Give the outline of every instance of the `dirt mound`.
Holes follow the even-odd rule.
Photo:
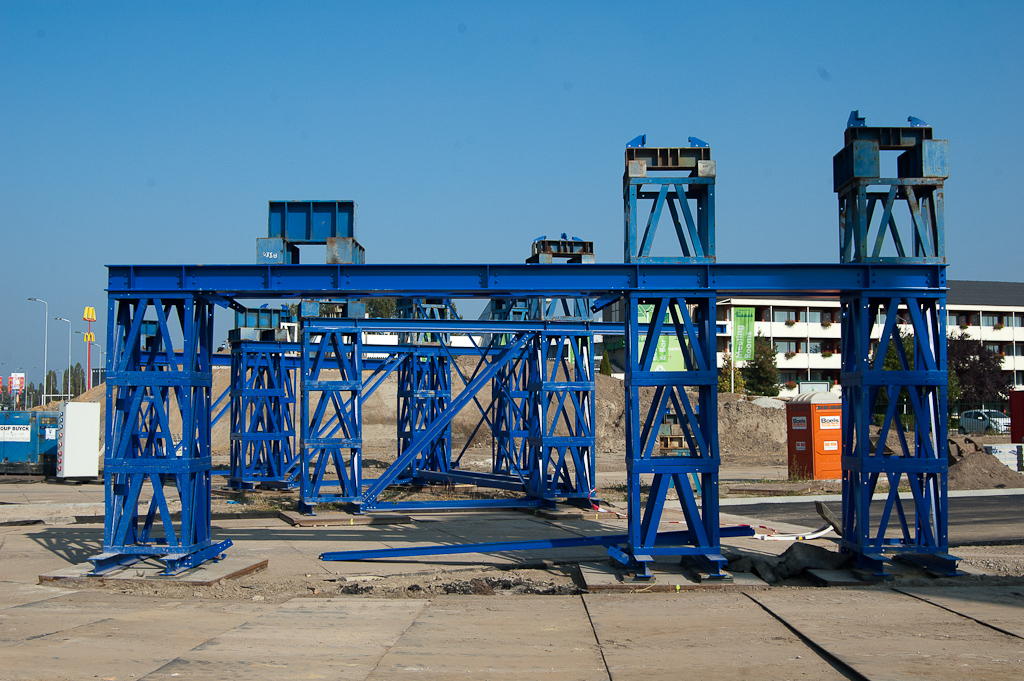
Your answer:
[[[979,451],[966,454],[950,467],[948,477],[948,490],[967,490],[1001,488],[1024,488],[1024,474],[1013,471],[993,456]]]
[[[765,464],[781,464],[785,462],[787,450],[786,410],[761,406],[736,394],[720,393],[719,398],[719,441],[723,464],[732,465]]]

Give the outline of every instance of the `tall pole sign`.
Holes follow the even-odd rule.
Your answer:
[[[87,390],[91,390],[92,386],[91,346],[95,339],[93,332],[91,332],[91,323],[96,321],[95,311],[95,307],[85,307],[83,317],[83,321],[88,322],[88,329],[84,336],[84,340],[87,346]]]

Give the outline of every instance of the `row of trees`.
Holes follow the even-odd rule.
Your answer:
[[[80,395],[86,391],[86,373],[80,363],[72,367],[70,374],[65,371],[59,378],[56,371],[49,371],[46,378],[45,395],[61,395],[70,393],[73,397]],[[0,393],[0,408],[7,409],[23,408],[38,406],[43,403],[44,388],[42,384],[37,385],[33,382],[29,383],[18,397],[10,391],[10,386],[5,382],[3,389]],[[67,384],[70,377],[70,386]]]
[[[1003,357],[985,346],[981,341],[968,337],[965,332],[953,333],[948,339],[947,356],[949,379],[947,394],[950,402],[979,403],[1007,401],[1011,387],[1001,367]],[[755,339],[753,359],[733,374],[733,359],[728,353],[719,372],[719,392],[734,392],[753,395],[776,396],[780,393],[775,348],[767,337],[759,334]],[[912,334],[901,334],[897,328],[908,366],[904,367],[898,348],[890,343],[882,370],[914,370],[914,339]]]

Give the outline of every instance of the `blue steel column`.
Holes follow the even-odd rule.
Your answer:
[[[285,344],[275,341],[231,340],[231,450],[229,486],[239,489],[251,489],[257,486],[290,488],[297,485],[298,460],[293,445],[295,431],[292,414],[296,405],[293,373],[285,356],[285,347],[296,349],[298,344]]]
[[[232,542],[213,542],[210,529],[211,455],[210,418],[212,374],[211,361],[214,306],[202,297],[157,298],[110,295],[108,333],[107,413],[104,468],[106,504],[103,553],[90,559],[97,575],[147,557],[155,557],[165,564],[164,574],[174,574],[220,555]],[[173,494],[181,503],[181,522],[176,524],[167,505]],[[180,434],[171,426],[172,397],[182,420]],[[141,494],[147,487],[152,497],[144,514],[138,513]],[[175,351],[174,340],[182,338],[180,354]],[[150,313],[156,320],[143,321]]]
[[[527,493],[550,501],[557,498],[591,498],[595,484],[595,460],[593,334],[588,331],[570,332],[554,332],[545,330],[537,334],[531,348],[527,392],[529,396],[529,409],[526,470],[529,476]]]
[[[650,577],[649,564],[654,555],[691,555],[707,578],[726,578],[725,559],[721,556],[718,495],[719,456],[717,426],[717,388],[715,302],[715,291],[698,291],[657,298],[634,292],[626,297],[626,457],[628,480],[628,545],[608,549],[613,558],[636,570],[637,577]],[[679,494],[679,503],[688,527],[685,541],[660,541],[658,528],[668,491],[674,486]],[[685,371],[656,372],[651,370],[659,338],[666,332],[675,334],[683,351]],[[664,455],[655,452],[659,427],[667,413],[675,413],[688,447],[684,455]],[[637,307],[641,304],[654,304],[650,323],[639,323]],[[691,474],[699,474],[703,491],[699,505],[688,480]],[[644,412],[640,395],[643,389],[652,389],[650,405]],[[641,498],[642,482],[651,475],[648,499],[644,504]],[[697,390],[695,405],[686,389]]]
[[[451,376],[449,358],[437,348],[416,345],[404,358],[398,368],[398,454],[408,449],[418,435],[428,427],[451,402]],[[451,441],[452,433],[450,425],[414,458],[408,470],[408,477],[415,478],[422,469],[446,474],[451,469]]]
[[[301,441],[299,445],[301,459],[299,474],[302,512],[311,514],[315,503],[336,502],[355,502],[359,500],[362,487],[361,455],[362,451],[361,407],[363,383],[361,334],[355,326],[343,319],[326,320],[304,319],[302,327],[302,384],[300,388]],[[328,370],[338,372],[337,376],[325,374]]]
[[[524,481],[529,477],[527,437],[529,433],[529,405],[527,348],[512,360],[500,370],[491,384],[492,474],[515,475]],[[527,299],[496,299],[490,301],[489,319],[520,322],[531,318],[532,301]],[[510,338],[507,334],[500,334],[497,340],[499,346],[507,344]]]
[[[897,553],[944,574],[956,574],[957,559],[948,554],[947,453],[947,357],[945,272],[933,288],[921,290],[870,288],[842,295],[843,479],[843,548],[856,554],[858,567],[877,576],[885,576],[885,554]],[[845,265],[871,262],[927,265],[945,262],[942,187],[946,174],[946,141],[931,139],[931,127],[868,128],[855,111],[846,132],[846,147],[834,158],[835,186],[840,202],[840,256]],[[899,178],[879,178],[879,151],[899,151]],[[902,231],[892,212],[897,200],[907,202],[911,225]],[[884,501],[871,499],[881,478],[888,482],[889,490]],[[899,438],[898,452],[886,453],[887,436],[894,431]],[[914,353],[905,351],[900,328],[911,330]],[[896,368],[884,369],[884,362],[892,347],[898,359]],[[872,438],[871,427],[878,411],[883,413],[879,434]],[[876,352],[871,352],[872,328],[882,329]],[[899,499],[898,488],[902,482],[909,486],[912,499]],[[913,424],[907,424],[896,410],[904,403]],[[885,187],[880,193],[867,190],[872,185]],[[877,222],[874,218],[876,206],[882,209]]]
[[[398,455],[402,454],[451,402],[451,372],[450,359],[441,346],[449,342],[450,335],[441,333],[402,333],[399,340],[402,345],[412,345],[413,349],[403,360],[398,373]],[[407,476],[413,479],[421,469],[445,474],[452,468],[452,430],[450,424],[412,460]],[[416,299],[398,300],[397,316],[403,319],[446,320],[455,317],[451,301],[446,299]]]
[[[728,578],[720,547],[718,492],[717,351],[715,291],[709,281],[706,289],[653,296],[633,291],[623,298],[626,321],[626,407],[629,543],[619,551],[608,549],[613,558],[635,569],[638,577],[650,578],[649,563],[655,555],[691,555],[707,578]],[[629,263],[714,263],[716,258],[714,189],[717,169],[707,144],[691,136],[689,147],[626,148],[623,194],[625,223],[624,260]],[[687,542],[658,542],[658,528],[667,493],[675,486],[688,527]],[[664,330],[675,335],[684,358],[685,371],[652,372],[654,354]],[[667,413],[674,413],[688,446],[685,455],[656,455],[659,428]],[[667,207],[679,251],[669,255],[652,255],[658,226]],[[639,304],[654,304],[650,322],[643,326],[638,320]],[[699,475],[703,492],[699,506],[690,484],[690,475]],[[642,414],[641,389],[653,389],[653,397],[647,412]],[[641,502],[642,476],[652,476],[647,504]],[[646,212],[646,224],[641,234],[638,220]],[[692,404],[687,389],[696,390],[696,405]]]

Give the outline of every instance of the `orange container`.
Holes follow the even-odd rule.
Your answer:
[[[841,449],[842,435],[841,412],[842,407],[840,398],[829,392],[813,392],[800,395],[787,402],[788,457],[788,469],[790,477],[821,479],[841,479]]]

